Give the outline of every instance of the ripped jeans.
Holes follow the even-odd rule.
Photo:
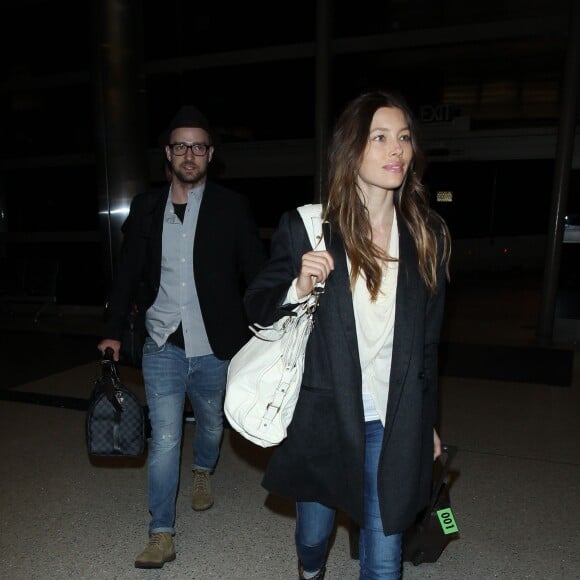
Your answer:
[[[142,368],[151,427],[151,437],[148,454],[148,504],[151,517],[149,533],[164,532],[174,533],[177,494],[180,470],[180,457],[185,399],[186,393],[190,400],[196,420],[192,469],[212,471],[218,460],[223,433],[223,401],[229,361],[218,359],[213,355],[186,358],[184,350],[170,343],[159,346],[148,336],[144,345]]]

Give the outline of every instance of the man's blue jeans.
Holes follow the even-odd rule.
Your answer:
[[[148,496],[149,510],[152,516],[149,528],[150,533],[161,532],[174,533],[176,502],[180,470],[180,460],[185,394],[190,399],[196,420],[192,469],[212,471],[218,460],[223,433],[223,401],[229,361],[219,360],[213,355],[186,358],[184,350],[169,343],[159,347],[149,336],[144,344],[142,368],[151,427],[151,437],[148,456]]]
[[[360,580],[399,580],[401,572],[401,554],[402,534],[384,535],[380,513],[377,489],[377,473],[384,429],[380,421],[366,422],[364,513],[364,526],[360,529],[359,544],[360,566]],[[335,510],[316,502],[297,502],[296,530],[295,535],[298,557],[306,571],[316,571],[324,565],[328,548],[329,539],[335,522]]]

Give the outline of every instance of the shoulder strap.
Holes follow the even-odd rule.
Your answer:
[[[322,211],[322,204],[307,204],[297,208],[297,210],[301,216],[311,244],[312,248],[318,251],[322,251],[326,249],[322,226],[322,219],[321,215]]]
[[[304,223],[312,248],[317,251],[324,251],[326,247],[323,230],[322,213],[322,204],[307,204],[302,206],[296,207]],[[317,290],[315,294],[319,294],[323,293],[324,283],[317,283],[316,286]]]

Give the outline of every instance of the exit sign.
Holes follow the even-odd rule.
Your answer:
[[[440,104],[438,105],[422,105],[420,108],[420,120],[424,123],[442,123],[451,122],[456,115],[457,114],[456,107],[449,104]]]

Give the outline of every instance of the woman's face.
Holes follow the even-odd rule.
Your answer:
[[[404,114],[401,109],[390,107],[381,107],[375,113],[371,123],[368,142],[364,152],[358,175],[358,183],[364,193],[369,194],[376,192],[392,192],[400,187],[412,162],[414,156],[411,141],[411,132]]]

